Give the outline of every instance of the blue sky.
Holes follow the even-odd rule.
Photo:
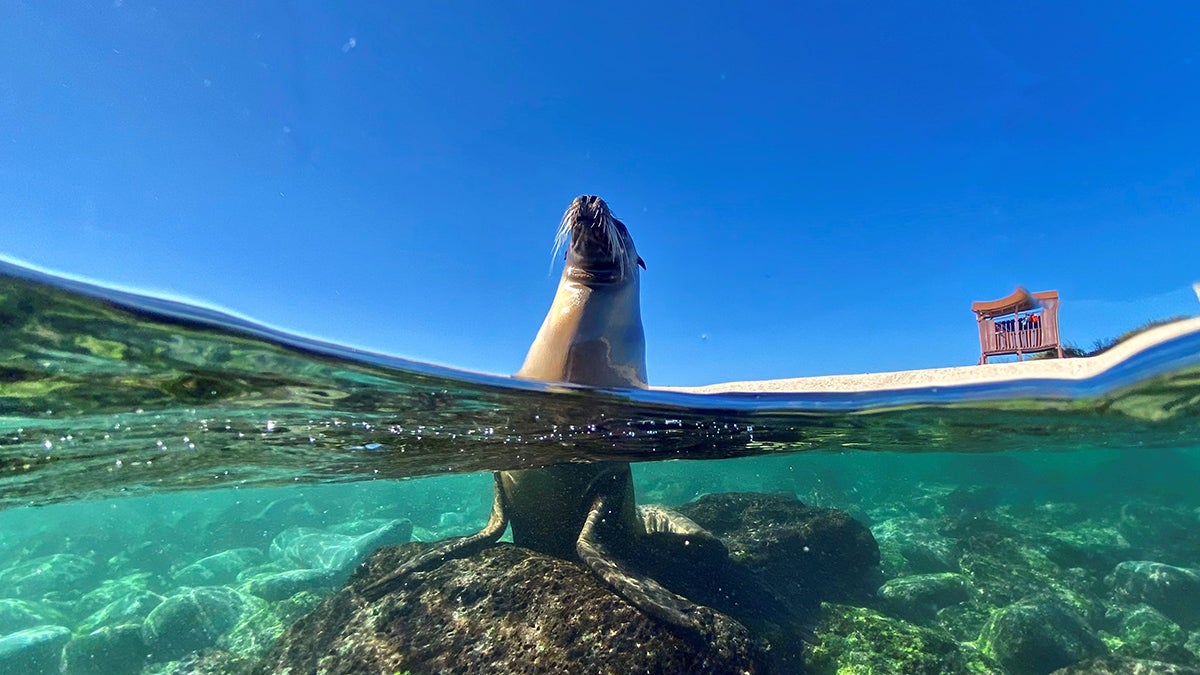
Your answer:
[[[1152,318],[1200,311],[1189,285],[1200,276],[1200,11],[1197,3],[876,3],[518,3],[470,2],[276,3],[0,2],[0,243],[0,253],[44,267],[110,283],[203,300],[283,328],[413,358],[502,374],[517,369],[548,307],[559,272],[548,273],[553,232],[563,210],[577,193],[601,194],[628,225],[644,258],[643,307],[651,382],[671,384],[972,364],[978,348],[970,302],[1004,296],[1016,285],[1061,291],[1063,338],[1086,346]]]

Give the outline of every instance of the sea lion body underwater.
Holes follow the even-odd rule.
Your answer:
[[[566,382],[601,387],[646,387],[645,343],[640,311],[640,266],[645,267],[624,224],[613,217],[605,201],[595,196],[579,196],[565,212],[556,236],[556,251],[567,245],[564,269],[551,306],[516,377],[529,380]],[[561,557],[571,557],[591,505],[582,497],[600,488],[595,481],[623,482],[628,487],[612,489],[624,495],[613,525],[626,533],[637,531],[630,470],[627,463],[569,464],[529,470],[500,472],[500,478],[509,508],[514,543]]]
[[[400,586],[411,573],[432,568],[451,558],[466,557],[497,541],[511,521],[515,544],[565,558],[577,558],[621,596],[646,613],[681,628],[700,631],[697,606],[650,579],[628,569],[609,553],[609,544],[627,550],[649,534],[688,538],[723,547],[716,538],[688,519],[658,506],[636,508],[630,466],[622,461],[563,465],[496,473],[493,505],[488,524],[478,534],[444,541],[362,590],[367,599],[375,599]],[[516,378],[566,382],[601,387],[646,387],[645,346],[640,310],[639,266],[645,267],[624,224],[613,216],[607,204],[597,196],[578,196],[564,214],[556,239],[556,251],[569,241],[564,269],[554,300]]]

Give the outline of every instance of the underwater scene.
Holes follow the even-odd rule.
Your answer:
[[[436,672],[991,673],[1198,673],[1200,653],[1200,329],[1194,320],[1094,377],[852,392],[690,394],[663,390],[597,389],[473,374],[314,341],[202,307],[105,288],[3,263],[0,288],[0,673],[432,673]],[[493,470],[511,475],[546,466],[622,466],[632,465],[632,490],[646,520],[673,523],[643,544],[556,552],[504,538],[430,559],[429,551],[492,526]]]

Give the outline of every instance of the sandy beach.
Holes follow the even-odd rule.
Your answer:
[[[1167,341],[1190,334],[1200,334],[1200,318],[1193,318],[1154,328],[1133,337],[1096,356],[1087,358],[1042,359],[1003,363],[887,372],[730,382],[688,387],[663,386],[650,388],[657,390],[699,394],[772,392],[778,393],[833,392],[857,392],[1004,382],[1031,379],[1049,379],[1078,380],[1093,377],[1140,352]]]

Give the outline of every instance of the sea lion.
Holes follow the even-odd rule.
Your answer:
[[[488,524],[478,534],[444,541],[362,590],[367,599],[376,599],[402,584],[411,573],[435,567],[449,558],[466,557],[497,541],[511,521],[514,543],[562,558],[577,558],[620,595],[647,614],[684,629],[702,632],[697,606],[650,579],[626,568],[608,549],[628,550],[650,535],[687,539],[687,543],[724,548],[720,541],[687,518],[659,506],[635,507],[630,465],[621,461],[562,465],[496,473],[493,505]],[[646,268],[625,225],[613,215],[607,204],[598,196],[578,196],[564,214],[556,238],[556,252],[567,244],[565,265],[553,303],[516,377],[531,380],[568,382],[599,387],[646,387],[645,345],[640,313],[640,268]]]

